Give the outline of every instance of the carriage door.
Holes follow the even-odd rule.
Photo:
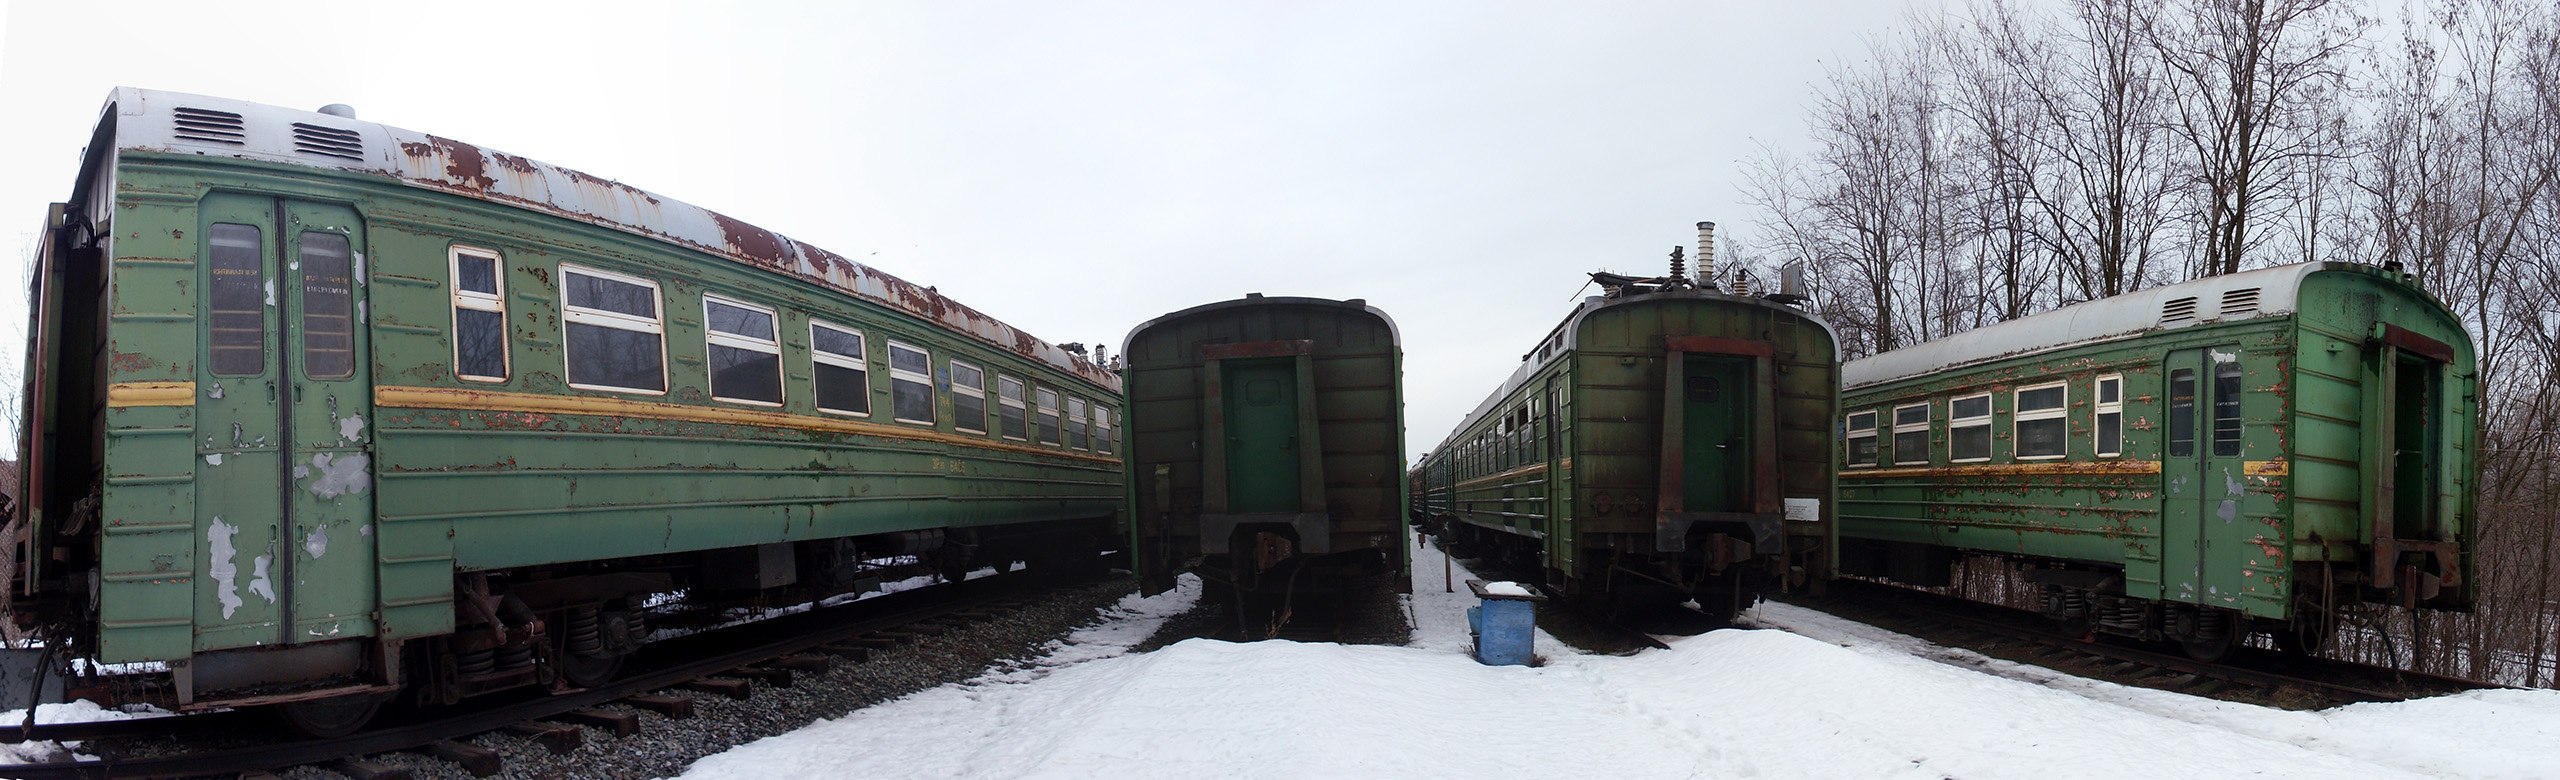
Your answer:
[[[1749,512],[1748,479],[1752,472],[1749,417],[1752,395],[1746,379],[1749,359],[1695,354],[1687,356],[1682,391],[1682,430],[1686,454],[1682,482],[1686,512]]]
[[[1558,572],[1577,572],[1572,498],[1574,482],[1571,478],[1569,458],[1571,451],[1565,438],[1564,416],[1568,412],[1562,397],[1566,378],[1560,373],[1547,378],[1537,418],[1533,422],[1537,427],[1545,467],[1542,489],[1547,500],[1542,512],[1548,519],[1545,525],[1548,569]]]
[[[2246,488],[2242,455],[2242,372],[2236,347],[2217,347],[2174,352],[2167,363],[2162,468],[2162,600],[2218,606],[2237,606],[2241,597],[2237,584],[2248,554],[2246,539],[2256,535],[2242,532],[2240,511]],[[2208,572],[2224,572],[2226,577],[2208,577]]]
[[[198,538],[197,649],[301,643],[370,635],[375,596],[371,520],[370,399],[361,319],[362,227],[348,207],[219,193],[204,202],[198,373]]]

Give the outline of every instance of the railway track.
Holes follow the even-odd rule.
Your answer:
[[[1046,580],[1024,574],[974,580],[962,587],[923,588],[662,641],[646,647],[620,679],[610,685],[566,693],[498,701],[467,709],[448,708],[420,713],[386,712],[374,728],[342,738],[269,743],[159,755],[9,766],[5,773],[18,778],[171,777],[255,774],[299,766],[316,766],[361,779],[404,777],[406,773],[364,759],[375,754],[410,752],[436,757],[478,777],[502,771],[499,754],[461,741],[480,733],[503,732],[530,739],[557,753],[577,749],[589,725],[620,737],[637,733],[641,721],[632,711],[602,709],[617,704],[677,719],[692,717],[694,696],[717,695],[746,699],[759,681],[770,687],[790,687],[794,673],[824,672],[832,663],[863,663],[870,653],[996,616],[1037,596]],[[0,729],[4,741],[150,739],[242,733],[259,725],[263,712],[223,712],[202,715]]]
[[[1832,582],[1831,595],[1821,600],[1796,600],[1792,603],[1991,656],[2129,685],[2294,709],[2317,709],[2358,702],[2399,701],[2504,686],[2452,677],[2384,668],[2320,657],[2293,656],[2253,647],[2238,648],[2222,663],[2204,663],[2180,655],[2131,646],[2111,637],[2092,639],[2061,633],[2033,612],[1886,585],[1846,580]]]

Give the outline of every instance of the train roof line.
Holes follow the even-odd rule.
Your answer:
[[[100,123],[113,123],[116,150],[218,156],[385,176],[407,185],[559,216],[715,255],[897,309],[1117,391],[1117,374],[938,293],[837,254],[727,216],[611,180],[442,137],[335,115],[185,93],[119,87],[111,93]]]
[[[2122,338],[2157,330],[2294,313],[2303,279],[2323,271],[2367,268],[2358,264],[2316,261],[2246,271],[2139,290],[1965,331],[1948,337],[1846,363],[1842,368],[1842,388],[1851,390],[1981,363]]]
[[[1553,328],[1543,335],[1514,372],[1477,406],[1459,421],[1429,453],[1436,455],[1451,443],[1477,420],[1491,412],[1496,405],[1548,364],[1578,347],[1578,330],[1573,325],[1599,309],[1622,304],[1669,299],[1711,299],[1756,305],[1784,311],[1820,325],[1828,333],[1832,332],[1828,322],[1810,312],[1761,298],[1738,295],[1713,289],[1691,288],[1610,297],[1598,295],[1586,297]],[[1537,357],[1537,351],[1553,341],[1557,349],[1544,358]],[[1833,343],[1837,343],[1836,333],[1832,333]]]

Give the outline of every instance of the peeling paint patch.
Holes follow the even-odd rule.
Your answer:
[[[361,437],[365,428],[365,419],[360,415],[350,415],[337,421],[342,440],[349,443],[360,443]]]
[[[369,457],[362,453],[349,453],[342,455],[327,453],[315,453],[308,468],[298,465],[295,470],[297,479],[312,475],[315,479],[307,489],[315,496],[322,499],[333,499],[344,495],[359,494],[370,489]]]
[[[367,255],[359,250],[351,253],[353,264],[353,276],[356,286],[366,286],[369,280],[367,272]],[[363,302],[359,300],[358,304],[360,308]]]
[[[272,279],[265,282],[264,289],[265,298],[264,303],[265,306],[272,307],[277,304],[275,285]]]
[[[312,529],[306,537],[304,549],[310,557],[316,560],[324,556],[328,546],[327,526],[319,526]]]
[[[229,620],[244,602],[235,590],[238,571],[234,559],[237,553],[232,539],[240,529],[225,522],[219,515],[212,520],[208,534],[211,561],[209,571],[216,584],[216,598],[222,607],[224,619]]]
[[[214,466],[218,467],[222,464],[224,457],[223,453],[209,453],[204,456],[204,459],[209,466]]]
[[[369,522],[359,527],[359,535],[363,537],[370,537],[373,533],[373,524]]]
[[[208,398],[218,400],[224,398],[224,387],[218,382],[209,383],[206,393]]]
[[[255,558],[253,577],[247,588],[248,592],[261,596],[271,605],[276,603],[277,599],[269,574],[269,570],[274,558],[273,554],[262,554]]]

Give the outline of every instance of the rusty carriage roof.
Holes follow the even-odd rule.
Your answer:
[[[113,126],[115,150],[218,156],[385,176],[409,185],[571,219],[722,257],[734,262],[799,279],[917,316],[924,320],[1046,364],[1116,392],[1120,379],[1107,369],[922,286],[764,228],[615,181],[446,138],[352,118],[215,97],[123,87],[113,91],[99,121]]]

